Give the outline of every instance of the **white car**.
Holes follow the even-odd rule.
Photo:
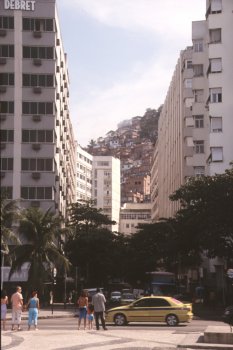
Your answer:
[[[112,302],[120,302],[121,298],[122,295],[120,291],[113,291],[112,293],[111,291],[110,300]]]

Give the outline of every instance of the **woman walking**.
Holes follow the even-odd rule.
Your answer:
[[[7,311],[8,297],[5,291],[1,291],[1,318],[2,328],[5,332],[6,328],[6,317]]]
[[[79,317],[78,326],[78,330],[80,329],[81,321],[83,318],[84,320],[84,331],[86,328],[86,319],[87,313],[88,301],[87,292],[84,290],[83,290],[80,297],[79,298],[77,302],[77,303],[79,307]]]
[[[34,323],[35,330],[37,330],[38,316],[39,304],[39,300],[37,296],[37,291],[33,291],[32,293],[32,297],[30,298],[28,302],[27,307],[29,311],[28,320],[28,329],[29,331],[33,323]]]

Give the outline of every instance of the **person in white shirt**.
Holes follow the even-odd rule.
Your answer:
[[[100,292],[100,288],[97,288],[96,293],[92,298],[92,303],[94,307],[95,320],[96,324],[96,329],[99,330],[99,318],[101,319],[101,323],[104,330],[107,330],[105,323],[104,315],[105,307],[106,300],[104,295]]]

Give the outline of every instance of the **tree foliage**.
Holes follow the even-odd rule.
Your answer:
[[[187,183],[170,196],[171,200],[179,200],[181,204],[181,208],[176,215],[176,219],[184,232],[188,240],[192,241],[194,246],[199,247],[200,251],[206,251],[209,257],[225,257],[230,259],[232,257],[233,245],[233,168],[226,170],[224,174],[217,174],[214,176],[209,176],[198,178],[193,178]]]
[[[107,216],[102,213],[102,209],[98,209],[94,207],[94,201],[88,201],[82,200],[84,201],[77,202],[70,205],[69,212],[69,219],[68,226],[72,227],[75,231],[76,233],[80,231],[86,231],[86,232],[104,225],[114,225],[116,221],[113,221]]]
[[[30,208],[24,210],[22,219],[20,221],[19,231],[24,241],[23,245],[16,247],[15,252],[16,257],[11,267],[10,277],[14,271],[20,270],[24,263],[29,263],[28,284],[31,288],[35,288],[42,292],[43,288],[43,283],[50,278],[51,270],[55,266],[59,268],[69,268],[69,262],[63,255],[58,246],[61,232],[61,220],[51,212],[49,208],[45,213],[40,208]]]
[[[13,245],[12,244],[16,245],[20,244],[20,240],[19,240],[17,232],[14,230],[13,225],[15,223],[19,220],[20,216],[20,209],[16,200],[10,200],[3,194],[1,194],[1,204],[0,208],[1,212],[1,248],[4,252],[6,254],[10,253],[9,252],[9,245]]]

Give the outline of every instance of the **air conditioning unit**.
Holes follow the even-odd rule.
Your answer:
[[[35,207],[36,208],[40,207],[40,201],[31,201],[31,207]]]
[[[0,93],[5,93],[7,91],[7,87],[5,86],[0,86]]]
[[[56,45],[59,46],[60,44],[60,39],[58,37],[56,40]]]
[[[33,60],[33,64],[36,66],[41,66],[42,64],[42,60],[40,59],[34,58]]]
[[[5,57],[0,57],[0,65],[5,65],[7,61]]]
[[[0,37],[5,37],[7,33],[6,29],[0,29]]]
[[[37,86],[34,86],[33,88],[33,92],[39,94],[41,94],[42,90],[41,87]]]
[[[0,114],[0,121],[5,121],[6,119],[6,115],[4,114]]]
[[[6,143],[2,143],[1,141],[0,146],[1,151],[2,150],[6,148]]]
[[[55,181],[59,181],[59,176],[57,174],[55,177]]]
[[[42,36],[42,32],[40,31],[34,31],[33,34],[34,38],[41,38]]]
[[[0,178],[4,178],[5,176],[5,172],[0,172]]]
[[[41,146],[41,145],[37,143],[33,143],[35,144],[32,144],[32,149],[36,151],[40,150]]]
[[[36,180],[39,180],[41,176],[40,172],[32,172],[32,178]]]
[[[41,121],[41,115],[33,115],[32,117],[33,121],[37,122]]]

